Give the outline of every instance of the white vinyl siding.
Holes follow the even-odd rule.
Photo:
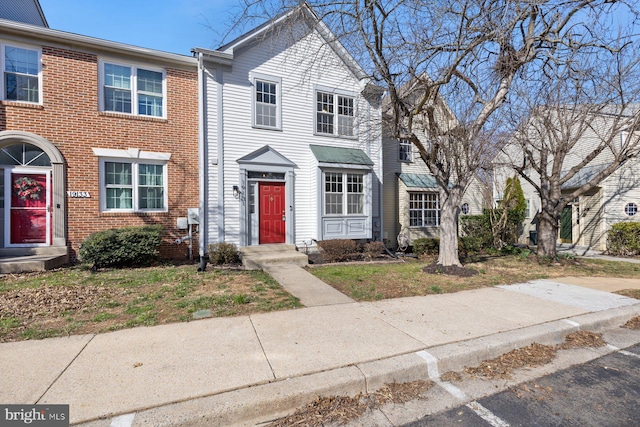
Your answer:
[[[358,119],[358,114],[368,114],[377,119],[381,114],[376,103],[370,105],[366,98],[360,95],[360,83],[332,48],[313,32],[301,41],[291,44],[291,38],[275,32],[257,43],[245,46],[234,54],[232,69],[217,70],[211,66],[206,69],[206,118],[208,202],[208,236],[211,243],[220,239],[240,245],[247,236],[241,236],[241,202],[233,197],[233,185],[240,186],[240,200],[246,200],[249,190],[241,185],[242,179],[237,160],[267,145],[296,165],[291,182],[292,197],[287,200],[287,227],[291,227],[291,240],[298,245],[311,244],[312,239],[319,240],[327,236],[321,228],[325,210],[323,196],[324,176],[309,148],[311,144],[361,149],[376,163],[371,173],[365,173],[365,196],[364,208],[368,216],[377,202],[375,186],[367,183],[376,182],[381,177],[379,120],[368,132],[366,126],[359,126],[353,137],[340,138],[335,134],[320,134],[315,131],[316,90],[334,94],[354,95],[354,123],[370,123]],[[276,131],[255,125],[255,79],[279,83],[277,98],[280,126]],[[339,236],[348,236],[347,227],[358,218],[367,232],[350,233],[358,238],[370,238],[372,221],[364,216],[351,215]],[[322,65],[308,56],[309,51],[317,52],[322,59]],[[335,214],[327,217],[339,222],[343,217]],[[346,196],[343,200],[342,212],[347,212]],[[346,179],[343,185],[346,192]]]

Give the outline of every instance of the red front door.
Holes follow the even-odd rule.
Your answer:
[[[11,197],[10,214],[10,244],[23,245],[48,243],[48,232],[49,226],[47,173],[26,173],[12,172],[10,184]]]
[[[285,187],[284,183],[264,182],[259,182],[259,244],[281,243],[285,242],[286,227],[285,226]]]

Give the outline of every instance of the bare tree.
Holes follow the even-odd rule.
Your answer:
[[[512,93],[518,96],[508,111],[514,122],[521,125],[511,140],[502,150],[500,157],[534,188],[540,197],[541,210],[538,216],[538,256],[555,257],[561,211],[569,202],[591,191],[626,162],[640,154],[640,106],[640,53],[635,43],[627,43],[616,47],[612,44],[600,52],[584,52],[572,50],[564,54],[564,60],[545,64],[544,71],[536,80],[522,81]]]
[[[493,119],[494,114],[502,107],[515,81],[526,75],[525,71],[530,64],[550,61],[560,45],[593,47],[607,44],[601,34],[590,32],[591,22],[613,11],[620,1],[609,0],[359,0],[321,0],[308,2],[333,32],[336,37],[387,90],[392,120],[391,131],[395,137],[411,140],[438,184],[441,210],[439,265],[460,265],[458,254],[458,220],[463,193],[475,173],[487,160],[494,132],[502,132],[499,121]],[[253,18],[299,6],[299,2],[288,0],[257,0],[249,5],[242,16]],[[441,108],[443,100],[448,108]]]

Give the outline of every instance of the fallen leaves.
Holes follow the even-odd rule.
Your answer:
[[[555,346],[550,346],[534,343],[529,346],[513,350],[494,359],[483,361],[478,367],[466,367],[464,372],[473,377],[483,377],[489,379],[507,379],[511,378],[511,373],[516,369],[524,367],[537,367],[551,362],[555,357],[558,349],[571,349],[585,347],[601,347],[606,345],[605,341],[602,339],[602,335],[587,331],[580,331],[567,335],[563,344]]]
[[[622,327],[629,329],[635,330],[639,330],[640,328],[640,316],[636,316],[631,319],[625,323]]]
[[[332,423],[343,425],[350,421],[363,415],[366,410],[377,408],[388,403],[403,403],[424,397],[423,393],[432,386],[432,382],[419,380],[411,382],[386,384],[373,394],[359,394],[355,397],[341,396],[319,397],[305,407],[298,410],[292,414],[268,424],[269,427],[281,427],[306,426],[317,427]]]
[[[516,369],[527,366],[532,367],[540,366],[549,363],[555,358],[557,350],[555,346],[550,346],[534,343],[529,346],[513,350],[494,359],[483,361],[478,367],[465,367],[464,372],[474,378],[480,376],[486,378],[492,379],[496,378],[507,379],[511,378],[511,373]]]
[[[564,343],[559,346],[559,348],[564,349],[568,349],[584,347],[602,347],[606,345],[606,342],[602,339],[602,335],[587,331],[580,331],[567,335]]]

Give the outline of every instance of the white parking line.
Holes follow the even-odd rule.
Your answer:
[[[623,350],[621,350],[618,352],[624,355],[630,356],[638,358],[640,358],[640,355],[627,351]]]
[[[494,414],[489,410],[476,401],[474,401],[465,405],[484,420],[494,427],[511,427],[508,423],[500,418]]]
[[[563,319],[563,321],[571,325],[572,326],[576,327],[580,327],[580,324],[578,322],[568,319]]]
[[[127,414],[120,416],[112,418],[110,425],[110,427],[131,427],[133,423],[136,414],[134,413],[130,413],[132,414]]]
[[[463,401],[468,400],[467,395],[460,389],[454,385],[449,382],[441,380],[437,364],[437,358],[432,355],[426,351],[421,351],[416,353],[416,354],[422,358],[427,362],[428,374],[430,379],[435,383],[443,388],[449,393],[455,397],[459,400]]]

